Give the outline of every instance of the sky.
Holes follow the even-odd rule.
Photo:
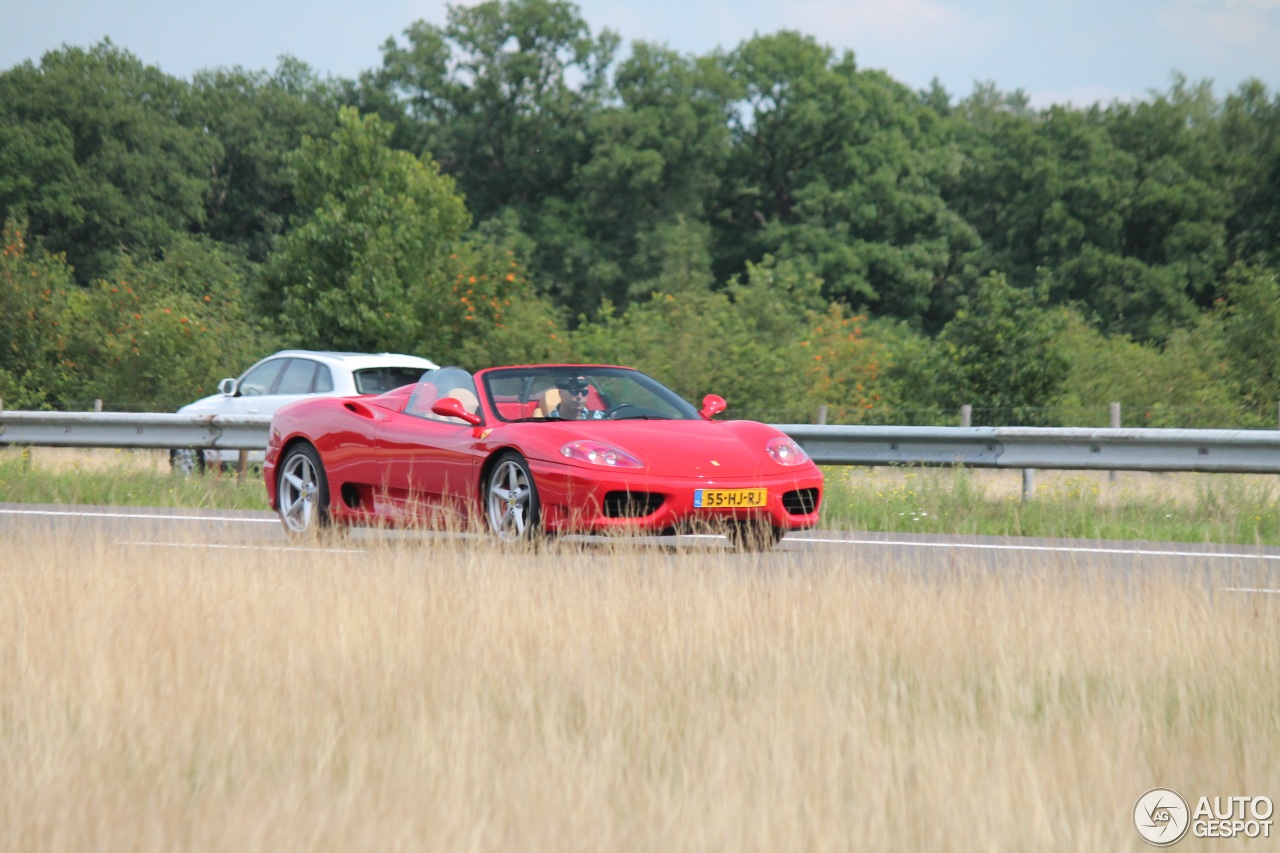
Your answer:
[[[1210,80],[1221,97],[1249,78],[1259,78],[1274,95],[1280,90],[1280,0],[579,0],[578,5],[593,34],[607,27],[622,36],[624,57],[632,40],[658,42],[687,55],[732,49],[753,35],[796,29],[841,52],[852,50],[859,68],[879,68],[913,89],[925,89],[935,77],[956,98],[969,94],[977,83],[991,82],[1003,91],[1024,90],[1036,106],[1133,100],[1168,91],[1176,71],[1193,81]],[[281,54],[301,59],[322,76],[352,78],[381,64],[381,46],[418,19],[443,25],[448,4],[439,0],[0,0],[0,71],[66,45],[87,47],[105,38],[169,74],[187,78],[202,68],[239,66],[273,71]]]

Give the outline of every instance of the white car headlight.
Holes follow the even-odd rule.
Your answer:
[[[809,457],[801,447],[791,438],[784,436],[779,436],[769,440],[766,446],[767,453],[776,462],[785,466],[793,466],[802,464],[809,461]]]
[[[568,443],[561,448],[561,454],[567,458],[591,464],[617,468],[644,468],[643,463],[633,456],[619,449],[600,442],[587,440],[581,440]]]

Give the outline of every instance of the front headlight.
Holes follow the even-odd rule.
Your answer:
[[[793,466],[802,464],[810,460],[803,449],[791,438],[784,436],[779,436],[769,440],[766,447],[769,456],[776,462],[785,466]]]
[[[601,442],[586,440],[581,440],[568,443],[561,448],[561,456],[581,462],[615,468],[644,468],[643,462],[626,452]]]

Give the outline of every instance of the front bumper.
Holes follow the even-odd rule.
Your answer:
[[[797,470],[755,477],[707,478],[648,476],[643,470],[575,468],[529,460],[539,493],[542,523],[547,530],[562,532],[654,531],[713,530],[740,521],[764,521],[783,531],[816,527],[823,493],[823,475],[814,465],[797,466]],[[698,508],[693,504],[696,489],[742,489],[761,488],[768,490],[764,506],[748,508]]]

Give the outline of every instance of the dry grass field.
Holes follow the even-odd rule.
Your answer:
[[[1277,597],[1213,593],[1214,577],[1160,572],[1121,579],[1069,558],[1049,572],[946,558],[945,567],[897,564],[857,554],[744,556],[703,549],[680,553],[635,547],[506,551],[483,543],[361,540],[329,542],[330,550],[213,549],[195,540],[171,548],[118,543],[108,535],[20,535],[5,544],[0,581],[0,850],[261,851],[513,850],[528,851],[1103,850],[1146,849],[1131,825],[1134,802],[1149,787],[1169,786],[1187,795],[1280,794],[1280,603]]]

